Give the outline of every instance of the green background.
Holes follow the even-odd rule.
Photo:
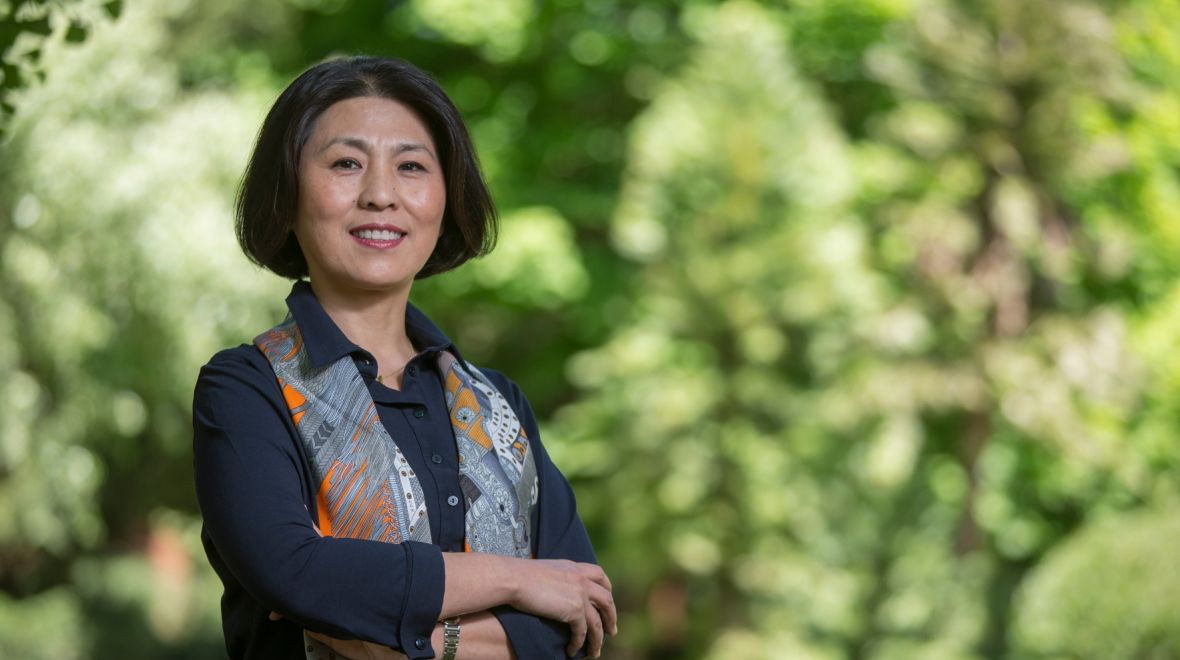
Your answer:
[[[533,401],[548,449],[570,480],[619,604],[621,634],[606,647],[611,658],[1180,658],[1180,259],[1180,4],[1170,0],[824,0],[659,2],[636,0],[135,0],[0,0],[4,105],[0,190],[0,658],[208,658],[220,655],[219,584],[202,555],[191,476],[191,393],[198,368],[218,349],[246,341],[282,317],[286,283],[249,265],[232,240],[232,198],[262,116],[281,88],[306,66],[334,54],[367,53],[404,57],[434,74],[466,115],[503,216],[501,243],[493,255],[416,286],[414,296],[475,363],[509,372]]]

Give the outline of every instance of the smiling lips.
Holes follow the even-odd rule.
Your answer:
[[[388,225],[366,225],[351,230],[350,235],[358,242],[366,246],[378,249],[387,249],[397,246],[404,238],[407,232],[399,227]]]

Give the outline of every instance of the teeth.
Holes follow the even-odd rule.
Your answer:
[[[404,234],[387,230],[378,230],[364,229],[353,233],[360,238],[370,240],[378,240],[387,241],[396,240],[402,238]]]

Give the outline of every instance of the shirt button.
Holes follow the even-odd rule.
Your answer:
[[[423,418],[426,414],[425,409],[420,407],[416,407],[413,412],[414,418]]]
[[[424,638],[418,638],[414,643],[415,647],[419,650],[424,650],[429,642]]]
[[[447,502],[451,507],[457,506],[459,502],[459,498],[454,495],[448,496]]]
[[[417,366],[415,365],[410,365],[407,369],[407,373],[411,376],[415,376],[417,373]]]
[[[435,464],[441,464],[443,460],[440,454],[435,454],[431,456],[431,461]]]

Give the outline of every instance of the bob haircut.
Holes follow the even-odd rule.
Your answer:
[[[308,276],[308,265],[293,231],[298,208],[300,155],[320,115],[336,102],[358,97],[374,97],[392,99],[412,109],[429,130],[437,148],[445,182],[446,204],[438,244],[416,277],[420,279],[455,268],[475,256],[486,254],[494,246],[497,229],[497,214],[466,127],[453,103],[430,76],[405,61],[374,57],[354,57],[323,62],[306,70],[283,91],[265,118],[238,193],[235,215],[235,231],[241,248],[250,260],[285,278],[298,279]]]

